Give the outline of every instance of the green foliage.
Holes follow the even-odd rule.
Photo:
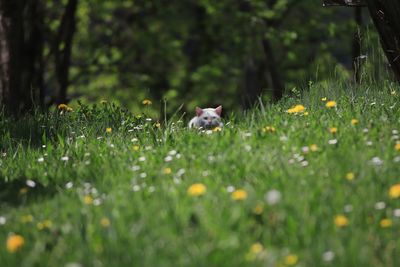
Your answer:
[[[333,66],[338,66],[340,79],[346,79],[351,76],[351,44],[356,27],[353,21],[352,9],[322,8],[319,1],[292,1],[288,0],[266,1],[255,0],[249,1],[127,1],[99,1],[91,0],[80,2],[78,10],[78,31],[75,37],[70,95],[74,98],[80,97],[89,102],[105,99],[115,101],[136,112],[140,106],[140,101],[147,97],[153,100],[155,113],[161,109],[163,98],[168,102],[167,113],[170,114],[183,104],[183,110],[192,112],[195,106],[210,106],[221,104],[231,110],[239,110],[245,90],[244,81],[245,66],[250,62],[255,62],[255,66],[263,73],[264,81],[260,85],[265,99],[269,99],[272,88],[267,76],[268,70],[261,66],[270,59],[265,57],[261,43],[262,38],[266,37],[272,44],[277,63],[276,67],[281,74],[287,89],[314,79],[323,80],[332,76]]]
[[[352,87],[346,82],[323,82],[309,83],[308,90],[298,91],[299,97],[285,99],[279,103],[263,105],[243,115],[238,113],[225,121],[224,130],[210,133],[188,129],[178,117],[159,126],[143,113],[140,117],[109,103],[92,106],[80,105],[69,111],[53,110],[46,114],[29,115],[16,121],[2,115],[0,122],[0,144],[2,148],[0,162],[0,260],[1,266],[214,266],[295,266],[399,266],[399,199],[390,198],[388,192],[391,186],[399,183],[399,152],[395,148],[400,128],[399,89],[393,84]],[[5,242],[12,232],[24,237],[24,246],[16,253],[8,253]],[[203,183],[207,190],[202,197],[188,196],[187,190],[193,183]],[[230,192],[233,188],[246,190],[248,196],[242,201],[234,201]],[[337,227],[333,220],[341,213],[348,219],[348,226]],[[306,109],[298,114],[287,114],[287,109],[301,103]],[[277,190],[282,195],[275,205],[271,200],[271,190]],[[327,109],[324,97],[337,103],[336,107]],[[381,227],[382,219],[391,219],[392,225],[385,228]],[[354,173],[354,179],[345,179],[349,172]],[[337,127],[337,133],[329,133],[330,127]],[[351,119],[358,119],[358,124],[351,125]]]

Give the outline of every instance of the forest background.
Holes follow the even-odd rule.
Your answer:
[[[306,0],[276,0],[168,1],[122,0],[118,1],[76,0],[50,1],[33,0],[29,1],[9,1],[12,16],[19,18],[10,35],[12,46],[22,50],[15,72],[22,73],[14,82],[20,84],[21,92],[11,92],[9,98],[18,102],[7,105],[16,110],[30,110],[33,104],[47,108],[54,104],[69,103],[73,105],[78,100],[84,103],[96,103],[105,100],[119,104],[134,112],[139,112],[143,99],[150,99],[153,104],[148,110],[154,117],[173,113],[178,110],[191,113],[195,106],[215,106],[222,103],[226,110],[235,111],[249,108],[259,101],[279,100],[284,94],[295,94],[316,81],[323,83],[331,79],[359,82],[363,80],[373,81],[387,77],[387,65],[383,64],[378,36],[366,9],[336,7],[323,9],[322,1]],[[362,64],[364,76],[359,70]]]

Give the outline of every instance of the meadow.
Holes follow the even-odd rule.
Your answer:
[[[380,266],[400,266],[400,92],[396,84],[353,86],[337,82],[313,84],[302,93],[297,92],[275,104],[260,104],[244,114],[233,114],[225,110],[224,128],[206,132],[186,128],[187,118],[183,119],[179,112],[169,120],[157,121],[146,116],[151,101],[143,101],[143,114],[133,114],[107,101],[93,105],[62,106],[49,112],[27,115],[17,120],[1,115],[0,126],[0,266],[63,266],[67,267],[100,266]]]

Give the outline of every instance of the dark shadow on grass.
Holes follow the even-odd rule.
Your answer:
[[[12,206],[14,207],[32,203],[34,202],[53,197],[57,192],[56,187],[49,185],[45,186],[33,180],[34,184],[29,179],[29,183],[26,179],[20,178],[22,179],[16,179],[7,183],[4,179],[0,179],[0,207],[8,206]]]

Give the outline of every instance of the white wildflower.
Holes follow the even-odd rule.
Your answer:
[[[73,186],[73,182],[68,182],[67,184],[66,182],[65,188],[67,189],[71,189]]]
[[[229,193],[233,193],[231,192],[235,191],[235,187],[231,185],[230,185],[228,187],[227,185],[226,191]]]
[[[350,204],[348,204],[344,206],[344,212],[349,213],[353,211],[353,206]]]
[[[26,183],[27,186],[32,188],[36,186],[36,183],[32,180],[27,180]]]
[[[394,209],[393,214],[395,217],[400,217],[400,209]]]
[[[180,177],[185,173],[185,169],[179,169],[176,174],[179,178]]]
[[[375,203],[374,207],[376,208],[374,209],[381,210],[385,209],[386,205],[385,202],[378,202],[376,203]]]
[[[173,156],[177,154],[177,151],[176,150],[172,150],[168,152],[168,155]]]
[[[132,171],[136,171],[140,170],[140,166],[136,165],[132,166],[131,169]]]
[[[330,251],[327,251],[323,253],[322,257],[323,261],[328,262],[332,261],[333,260],[335,256],[334,252]]]
[[[165,162],[169,162],[173,160],[173,157],[169,155],[165,157],[164,160]]]
[[[138,185],[134,185],[132,188],[133,192],[134,190],[135,192],[140,190],[140,186]]]
[[[308,146],[304,146],[303,148],[302,146],[302,152],[304,153],[308,153],[309,151],[309,147]]]
[[[264,197],[266,202],[270,205],[274,205],[280,202],[281,198],[281,193],[277,190],[274,189],[267,192]]]
[[[382,160],[378,157],[373,157],[370,162],[374,165],[379,166],[383,164],[383,160]]]
[[[338,142],[338,140],[336,139],[330,139],[332,140],[328,140],[328,144],[333,145],[337,144]]]

